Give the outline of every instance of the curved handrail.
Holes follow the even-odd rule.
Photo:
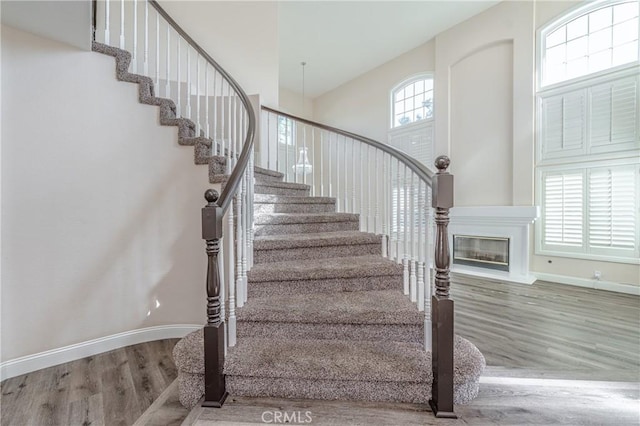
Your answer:
[[[289,114],[262,105],[263,110],[307,124],[318,128],[336,133],[367,144],[383,151],[400,160],[405,164],[419,177],[431,187],[435,173],[429,169],[422,163],[416,160],[403,151],[370,138],[323,124]]]
[[[243,143],[242,150],[238,158],[236,165],[233,170],[217,201],[217,205],[221,208],[223,214],[227,211],[240,184],[244,173],[248,165],[255,138],[256,124],[256,119],[255,112],[247,95],[238,83],[199,45],[183,30],[159,4],[156,0],[147,0],[157,11],[174,29],[179,34],[208,62],[216,69],[235,91],[239,96],[248,114],[249,119],[248,121],[247,134]]]

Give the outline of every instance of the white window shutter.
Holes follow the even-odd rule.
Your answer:
[[[585,145],[585,124],[586,114],[585,90],[579,90],[542,99],[541,109],[542,117],[542,148],[543,158],[549,158],[571,156],[583,153]]]
[[[589,203],[588,207],[589,237],[589,246],[593,248],[606,248],[632,250],[637,250],[636,210],[638,193],[636,174],[638,173],[637,166],[593,169],[589,174]]]
[[[632,76],[592,87],[590,91],[590,139],[592,152],[609,152],[637,148],[639,144],[638,131],[638,76]]]
[[[583,173],[579,171],[568,172],[548,173],[544,178],[543,196],[544,200],[544,235],[543,240],[545,245],[554,245],[582,247],[583,243]]]

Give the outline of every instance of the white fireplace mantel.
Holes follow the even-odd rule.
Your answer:
[[[537,278],[529,272],[529,242],[530,226],[540,215],[539,206],[484,206],[482,207],[455,207],[450,210],[449,241],[451,249],[453,249],[453,235],[462,235],[509,238],[509,258],[510,264],[508,272],[464,265],[452,264],[451,271],[456,273],[525,284],[532,284]]]

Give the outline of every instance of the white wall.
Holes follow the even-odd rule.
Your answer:
[[[14,1],[2,0],[0,4],[2,11],[2,24],[21,29],[43,37],[59,41],[86,50],[91,50],[91,25],[92,21],[91,10],[91,0],[76,0]]]
[[[279,110],[302,118],[313,119],[313,100],[305,97],[303,102],[301,94],[289,90],[282,87],[279,90]]]
[[[455,201],[457,206],[488,205],[533,205],[534,110],[533,93],[533,49],[534,43],[533,2],[503,2],[438,35],[436,39],[435,117],[436,123],[436,152],[451,153],[451,171],[456,175],[456,188]],[[503,183],[510,178],[511,184]]]
[[[390,92],[391,88],[410,76],[420,73],[434,71],[434,46],[433,42],[428,42],[399,56],[392,60],[362,75],[315,99],[313,105],[313,112],[314,120],[326,124],[360,134],[382,142],[387,142],[387,135],[390,125]]]
[[[7,27],[2,27],[2,256],[1,357],[3,361],[126,331],[167,324],[202,324],[205,319],[204,286],[206,259],[200,233],[200,209],[204,204],[203,193],[207,186],[207,166],[194,166],[192,148],[178,146],[176,128],[158,125],[158,108],[137,103],[137,86],[115,80],[114,58],[80,50]]]
[[[246,1],[241,2],[225,1],[164,1],[159,3],[187,33],[195,40],[235,79],[249,95],[259,94],[264,104],[276,108],[278,104],[279,59],[278,50],[278,16],[277,1]]]

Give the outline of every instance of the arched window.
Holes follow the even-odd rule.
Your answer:
[[[638,40],[640,2],[636,0],[608,0],[592,2],[568,13],[539,31],[536,152],[536,199],[542,210],[541,222],[536,228],[536,253],[543,254],[620,262],[639,263],[640,247],[640,82]]]
[[[542,33],[542,87],[638,61],[638,14],[639,4],[637,0],[589,4],[586,9],[580,9],[545,29]]]
[[[404,81],[393,89],[391,95],[391,128],[402,126],[419,121],[433,118],[433,79],[431,75],[427,74],[417,75]]]

